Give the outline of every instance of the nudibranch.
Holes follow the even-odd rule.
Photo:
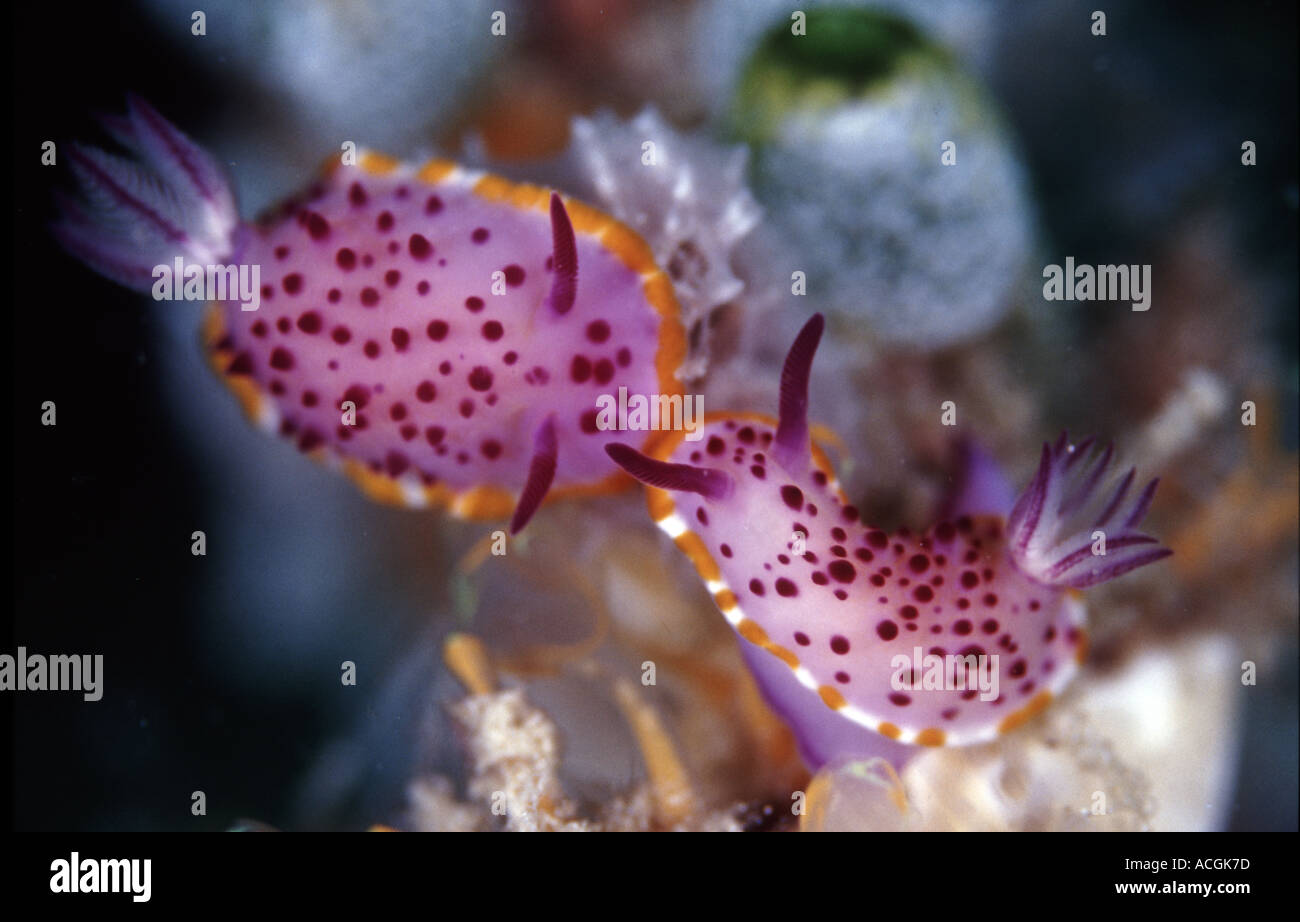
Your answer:
[[[608,445],[610,456],[647,487],[649,510],[657,523],[692,560],[722,613],[741,638],[745,660],[770,704],[795,731],[804,759],[813,767],[846,758],[884,756],[899,766],[921,746],[964,745],[988,741],[1021,725],[1059,694],[1083,660],[1086,644],[1081,590],[1172,553],[1136,529],[1152,501],[1157,480],[1133,495],[1134,470],[1102,490],[1114,449],[1092,452],[1092,439],[1074,446],[1065,436],[1044,448],[1036,475],[1012,506],[1011,492],[986,455],[970,451],[964,484],[945,518],[920,536],[902,528],[891,534],[865,524],[843,494],[826,456],[811,440],[807,418],[809,376],[824,322],[818,314],[804,327],[787,355],[780,382],[779,420],[752,414],[709,414],[699,442],[664,442],[649,456],[623,444]]]
[[[240,221],[229,181],[216,161],[142,100],[130,98],[127,116],[105,120],[108,131],[141,162],[74,145],[69,159],[85,200],[67,202],[53,231],[67,248],[98,272],[128,287],[150,292],[161,269],[181,260],[204,267],[257,266],[262,284],[256,310],[231,299],[212,299],[203,332],[210,359],[257,425],[291,439],[301,451],[342,469],[376,499],[413,506],[442,506],[464,518],[501,518],[513,511],[512,530],[519,531],[545,498],[603,492],[632,483],[601,449],[617,433],[599,428],[596,399],[602,393],[682,394],[675,373],[687,349],[673,288],[640,236],[598,210],[540,187],[512,183],[441,159],[414,166],[360,150],[351,166],[336,158],[316,183],[254,224]],[[642,447],[649,451],[660,433],[651,433]]]

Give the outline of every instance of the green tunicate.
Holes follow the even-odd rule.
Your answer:
[[[943,48],[898,16],[859,6],[824,6],[807,11],[806,34],[794,34],[788,14],[758,39],[742,66],[728,113],[728,131],[751,144],[750,181],[774,238],[781,240],[785,274],[804,271],[809,299],[842,323],[894,346],[927,349],[946,347],[980,334],[999,322],[1017,298],[1032,247],[1033,223],[1023,166],[992,101]]]
[[[806,12],[806,34],[795,34],[789,21],[769,30],[752,54],[740,80],[730,118],[732,131],[743,140],[754,142],[771,140],[783,115],[795,108],[804,111],[826,108],[866,94],[900,73],[949,68],[951,59],[942,48],[928,41],[913,25],[900,17],[861,7],[821,7]]]

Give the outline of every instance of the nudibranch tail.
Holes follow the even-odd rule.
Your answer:
[[[779,424],[772,449],[773,456],[787,471],[797,475],[807,470],[810,453],[810,438],[807,413],[808,405],[808,391],[812,363],[825,326],[823,314],[814,314],[801,330],[787,355],[781,374],[779,405]]]
[[[1099,489],[1106,478],[1114,453],[1112,444],[1088,458],[1095,441],[1091,438],[1075,446],[1064,432],[1053,446],[1044,443],[1037,473],[1015,504],[1008,525],[1009,549],[1015,563],[1026,575],[1044,584],[1081,589],[1118,577],[1136,568],[1162,559],[1173,553],[1154,538],[1136,530],[1151,504],[1159,479],[1152,479],[1135,498],[1128,499],[1137,471],[1130,468],[1113,489],[1105,493]]]
[[[542,503],[553,481],[558,461],[558,452],[554,416],[548,416],[538,428],[534,442],[534,453],[530,463],[528,475],[510,524],[510,534],[516,534],[522,530]]]
[[[552,229],[554,278],[547,299],[548,308],[558,316],[566,315],[574,304],[577,294],[577,278],[578,270],[576,241],[571,221],[560,196],[552,191],[550,199],[550,213]]]
[[[232,189],[218,163],[140,98],[128,97],[128,116],[104,118],[104,126],[119,143],[138,158],[139,163],[93,148],[71,144],[68,156],[83,199],[79,202],[64,197],[61,201],[62,216],[50,230],[67,249],[101,274],[131,289],[148,292],[154,280],[153,269],[180,256],[201,264],[225,261],[236,248],[240,224]]]

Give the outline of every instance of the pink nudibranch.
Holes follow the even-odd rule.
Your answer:
[[[241,222],[229,182],[219,164],[141,99],[131,97],[126,117],[105,119],[107,130],[141,162],[74,145],[69,159],[84,194],[80,202],[65,197],[54,233],[69,250],[98,272],[136,291],[153,290],[156,268],[174,264],[258,266],[262,283],[258,309],[245,311],[237,300],[213,300],[204,330],[211,362],[257,425],[293,440],[301,451],[342,469],[375,499],[412,506],[444,506],[461,518],[497,518],[512,513],[511,530],[520,530],[545,498],[606,492],[631,483],[601,450],[617,433],[597,427],[596,397],[604,393],[682,394],[675,373],[685,354],[685,336],[671,283],[638,235],[598,210],[556,193],[436,160],[415,167],[363,150],[352,165],[333,164],[315,184],[256,224]],[[660,434],[650,433],[642,447],[650,451]]]
[[[920,536],[902,528],[891,535],[865,524],[843,495],[827,459],[809,437],[806,387],[824,322],[818,314],[804,327],[787,356],[781,380],[779,420],[751,414],[708,415],[701,442],[664,442],[652,458],[619,443],[606,447],[611,457],[647,486],[648,504],[654,520],[692,560],[722,613],[742,639],[744,657],[768,701],[792,728],[809,765],[881,755],[900,765],[919,747],[983,743],[1024,723],[1062,691],[1084,657],[1086,643],[1081,590],[1172,553],[1136,530],[1154,495],[1156,480],[1131,498],[1132,470],[1113,489],[1100,490],[1114,453],[1110,447],[1089,457],[1092,439],[1074,446],[1064,434],[1054,445],[1044,445],[1038,472],[1011,509],[1008,490],[986,458],[969,451],[966,487],[945,519]]]

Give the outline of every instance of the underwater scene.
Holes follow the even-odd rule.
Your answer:
[[[75,11],[28,4],[13,9],[11,632],[0,653],[0,692],[12,708],[13,826],[18,830],[793,831],[1296,831],[1297,819],[1298,462],[1296,9],[1288,4],[937,0],[208,0],[136,0]]]

